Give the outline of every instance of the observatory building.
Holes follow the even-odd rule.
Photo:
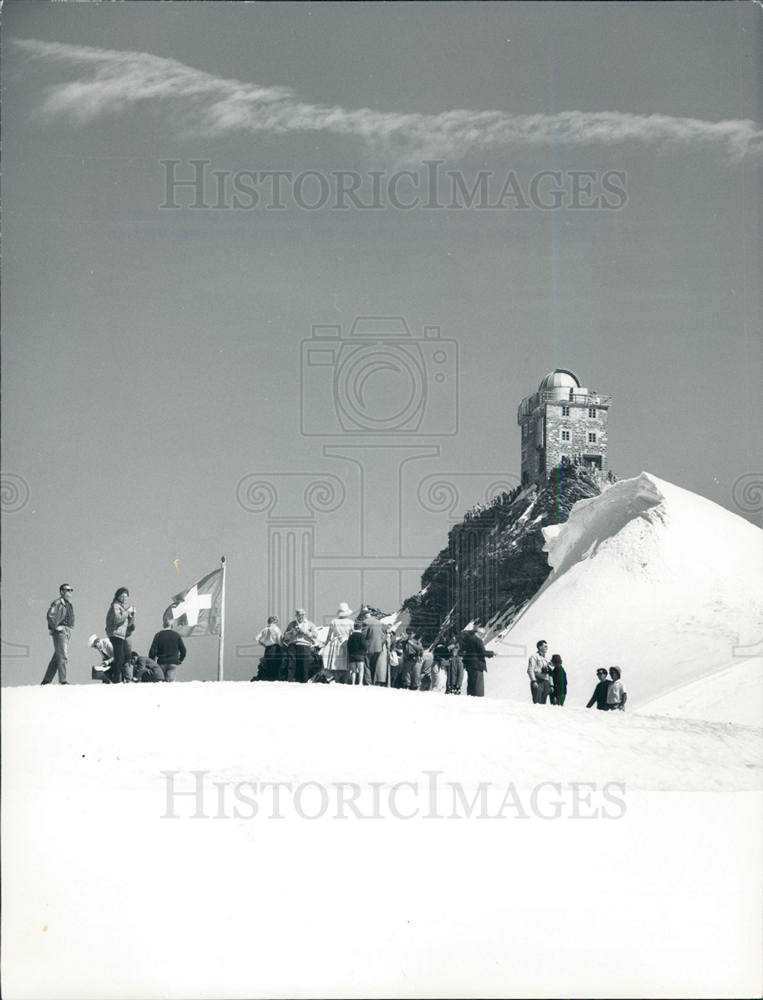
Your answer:
[[[523,399],[518,408],[517,420],[521,430],[521,486],[533,484],[543,485],[553,468],[566,463],[583,465],[595,473],[607,473],[607,420],[611,396],[581,387],[579,379],[572,371],[558,369],[546,375],[541,381],[537,392]]]

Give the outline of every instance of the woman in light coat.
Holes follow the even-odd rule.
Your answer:
[[[323,664],[323,669],[339,676],[344,676],[348,670],[347,640],[352,633],[354,624],[354,613],[346,602],[342,602],[339,606],[336,617],[330,623],[326,642],[321,653]]]

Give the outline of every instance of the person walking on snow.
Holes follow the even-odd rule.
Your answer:
[[[62,584],[59,588],[59,597],[52,602],[47,612],[47,627],[53,643],[53,655],[48,665],[42,681],[42,685],[50,684],[54,676],[58,674],[59,684],[67,684],[68,646],[74,624],[74,611],[70,599],[73,589],[69,584]]]

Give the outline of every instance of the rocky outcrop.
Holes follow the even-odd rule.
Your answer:
[[[432,642],[444,624],[458,631],[472,621],[488,624],[500,613],[502,627],[509,625],[544,582],[549,572],[542,528],[565,522],[575,502],[601,494],[603,484],[600,477],[577,465],[565,465],[552,471],[545,486],[540,489],[534,486],[502,494],[491,503],[473,508],[449,532],[448,543],[423,574],[421,590],[403,603],[413,626],[427,644]]]

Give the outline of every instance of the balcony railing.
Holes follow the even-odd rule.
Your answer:
[[[549,404],[596,407],[606,408],[611,404],[612,396],[608,394],[589,392],[577,392],[573,390],[557,390],[538,393],[524,399],[518,409],[518,417],[520,421],[540,405]]]

